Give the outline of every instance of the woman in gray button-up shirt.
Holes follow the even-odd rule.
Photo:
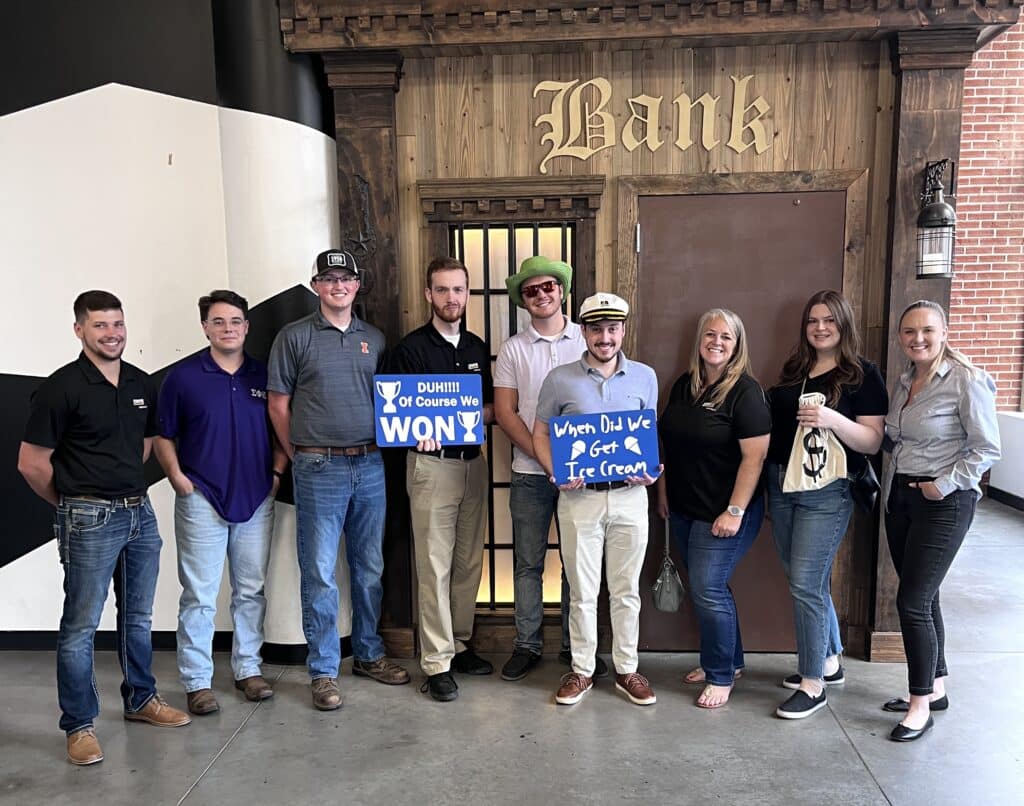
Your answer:
[[[948,708],[945,686],[944,630],[939,601],[939,588],[972,522],[983,473],[1001,456],[994,398],[995,387],[991,377],[948,344],[946,314],[939,304],[921,300],[910,305],[900,317],[899,340],[910,363],[892,391],[886,425],[887,447],[891,442],[892,460],[884,486],[887,492],[885,522],[890,551],[900,581],[897,602],[908,666],[910,700],[892,699],[883,706],[887,711],[908,712],[889,737],[897,741],[913,741],[933,726],[931,712]]]

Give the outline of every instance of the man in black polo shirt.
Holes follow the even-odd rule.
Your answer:
[[[409,493],[417,570],[421,667],[427,676],[426,688],[436,701],[451,701],[457,697],[457,686],[450,671],[476,675],[491,674],[493,666],[466,647],[473,630],[476,601],[482,570],[482,554],[487,508],[487,470],[478,445],[444,447],[436,440],[423,440],[407,455],[407,489]],[[434,259],[428,266],[425,295],[432,308],[431,321],[406,336],[394,349],[394,372],[406,374],[480,374],[482,378],[485,425],[493,420],[493,391],[489,353],[482,339],[460,327],[469,295],[468,271],[458,259],[447,257]]]
[[[93,667],[93,644],[112,577],[117,605],[118,654],[124,678],[121,688],[125,718],[164,727],[188,725],[189,715],[168,705],[157,693],[152,671],[151,616],[159,565],[161,542],[153,510],[147,496],[143,470],[156,430],[156,404],[147,373],[121,360],[127,336],[120,300],[106,291],[86,291],[74,301],[74,332],[83,345],[78,360],[57,370],[34,393],[17,467],[35,493],[56,507],[56,533],[64,577],[65,595],[57,647],[58,698],[62,714],[59,725],[66,732],[68,760],[77,765],[95,764],[104,758],[93,729],[99,706]]]

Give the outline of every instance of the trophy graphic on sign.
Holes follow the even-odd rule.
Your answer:
[[[376,387],[377,391],[385,401],[381,411],[386,414],[393,414],[397,413],[397,408],[394,403],[394,400],[398,395],[401,389],[401,381],[386,381],[376,380]]]
[[[466,443],[474,440],[474,429],[481,419],[481,411],[458,411],[457,416],[458,420],[464,429],[463,439]]]

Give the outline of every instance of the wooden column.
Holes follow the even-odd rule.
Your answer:
[[[324,54],[325,70],[334,101],[337,151],[337,178],[341,247],[351,252],[367,275],[359,304],[359,315],[383,331],[390,347],[400,339],[399,274],[397,153],[395,131],[395,99],[399,84],[402,59],[399,53],[385,51],[365,54],[343,52]],[[411,531],[405,489],[404,451],[385,451],[384,455],[388,504],[384,543],[384,599],[380,630],[389,654],[398,658],[415,656],[412,597]]]
[[[891,198],[892,214],[887,355],[887,381],[890,389],[907,364],[896,335],[899,317],[908,304],[922,298],[936,301],[948,308],[951,280],[942,278],[916,279],[916,227],[925,163],[945,158],[959,160],[964,69],[971,63],[977,43],[976,30],[951,29],[899,33],[896,40],[897,102]],[[904,661],[902,638],[895,603],[898,582],[886,542],[883,520],[879,528],[873,626],[870,643],[870,660]]]

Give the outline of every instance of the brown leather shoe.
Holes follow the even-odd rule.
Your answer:
[[[570,705],[578,703],[593,686],[593,679],[575,672],[571,672],[561,677],[561,685],[556,694],[555,699],[556,703],[562,705]]]
[[[235,688],[243,692],[247,700],[257,702],[273,697],[273,689],[262,676],[257,675],[235,681]]]
[[[124,712],[124,719],[131,721],[142,721],[158,727],[177,727],[191,724],[191,718],[184,712],[169,705],[158,693],[144,705],[138,712]]]
[[[410,674],[402,667],[382,658],[373,662],[366,662],[357,660],[353,661],[353,674],[357,676],[369,677],[381,683],[389,685],[401,685],[410,682]]]
[[[67,736],[67,758],[73,764],[83,766],[94,764],[102,761],[104,757],[93,728],[88,727],[72,733]]]
[[[338,709],[342,706],[343,700],[336,682],[335,678],[319,678],[312,681],[311,688],[314,707],[319,710],[326,711]]]
[[[646,678],[637,672],[627,674],[616,674],[616,688],[627,696],[630,701],[638,705],[651,705],[656,703],[657,699]]]
[[[196,715],[205,715],[219,711],[219,705],[211,689],[207,688],[203,688],[191,692],[187,692],[187,707],[190,712]]]

